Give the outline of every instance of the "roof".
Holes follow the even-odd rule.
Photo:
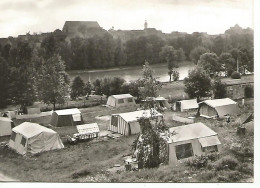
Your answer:
[[[70,27],[72,27],[85,26],[89,28],[94,27],[100,27],[100,26],[97,21],[66,21],[64,25],[65,28],[65,26]]]
[[[133,98],[133,96],[129,94],[122,94],[118,95],[110,95],[113,97],[117,99],[129,98]]]
[[[60,110],[54,111],[58,114],[56,115],[69,115],[78,114],[82,113],[78,110],[80,109],[74,108],[72,109],[68,109]]]
[[[158,101],[163,101],[168,100],[163,97],[159,96],[160,97],[156,97],[155,100]]]
[[[10,122],[14,122],[9,118],[5,117],[0,117],[0,121]]]
[[[169,128],[170,133],[171,132],[174,132],[177,133],[170,137],[171,142],[177,142],[189,140],[195,139],[212,136],[217,135],[217,133],[212,130],[201,122],[197,122],[199,123],[190,124],[176,127]]]
[[[198,108],[199,107],[196,99],[190,99],[192,100],[187,100],[177,101],[181,103],[182,107],[182,109],[191,109]]]
[[[127,122],[137,121],[139,119],[137,118],[145,117],[150,118],[151,116],[151,111],[149,110],[138,110],[140,111],[126,112],[128,113],[115,114],[113,115],[118,115],[120,116]],[[162,116],[162,114],[153,109],[154,115],[155,116]]]
[[[238,104],[236,102],[228,98],[223,98],[225,99],[221,99],[207,100],[203,101],[198,104],[204,103],[214,108],[216,107],[228,105],[234,104]]]
[[[52,133],[52,134],[56,134],[56,132],[51,129],[45,127],[35,123],[27,122],[25,122],[21,124],[12,129],[12,131],[17,132],[15,133],[19,133],[21,134],[27,138],[30,138],[35,136],[43,132]]]
[[[93,124],[89,124],[77,125],[77,129],[80,134],[87,134],[96,133],[100,131],[97,123],[91,123]]]

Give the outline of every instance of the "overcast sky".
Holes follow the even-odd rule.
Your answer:
[[[253,23],[253,0],[0,0],[0,37],[16,36],[30,31],[31,35],[34,32],[50,32],[56,29],[62,29],[63,25],[66,20],[75,21],[97,21],[103,28],[109,30],[113,25],[115,29],[129,30],[132,29],[143,29],[145,19],[148,23],[148,27],[152,27],[167,33],[174,31],[186,32],[191,33],[196,31],[201,32],[207,32],[210,34],[216,34],[223,33],[226,29],[237,24],[244,28],[249,27],[254,28]]]

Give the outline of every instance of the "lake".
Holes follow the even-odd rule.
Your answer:
[[[76,76],[80,76],[85,82],[90,80],[90,82],[91,82],[95,81],[98,77],[100,79],[106,77],[120,77],[126,80],[127,82],[139,79],[141,75],[142,66],[138,66],[134,67],[130,67],[118,68],[103,70],[94,70],[86,71],[88,70],[83,70],[67,71],[70,76],[71,80],[73,80]],[[152,68],[154,72],[154,76],[159,78],[157,79],[162,82],[166,82],[170,80],[169,79],[167,64],[157,64],[155,65],[151,65]],[[182,80],[189,75],[188,74],[188,73],[195,65],[191,63],[186,63],[185,61],[184,65],[174,69],[178,71],[180,75],[180,80]]]

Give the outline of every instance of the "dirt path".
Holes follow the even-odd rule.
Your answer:
[[[20,181],[7,176],[0,172],[0,182],[9,182]]]

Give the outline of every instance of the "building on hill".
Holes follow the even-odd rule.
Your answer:
[[[68,38],[72,38],[77,37],[87,38],[91,37],[95,35],[101,35],[106,33],[107,31],[102,28],[96,21],[66,21],[64,25],[62,30],[64,34],[66,34]]]

